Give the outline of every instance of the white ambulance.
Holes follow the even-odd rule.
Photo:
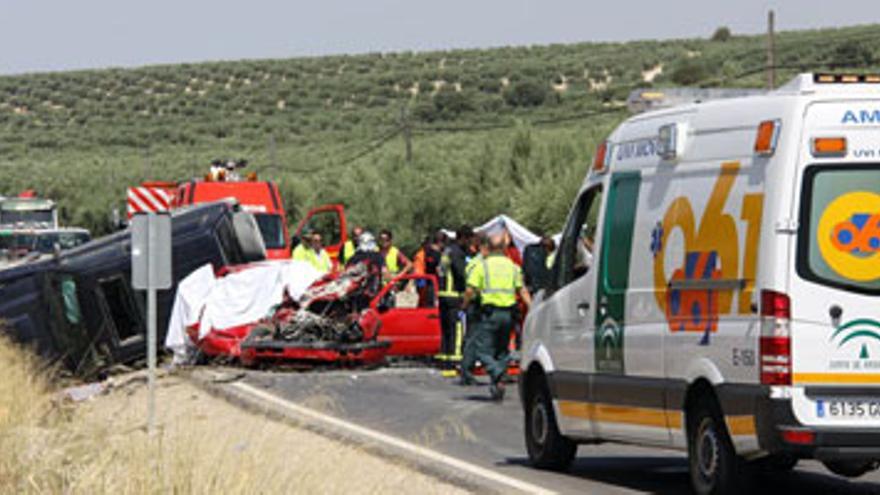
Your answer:
[[[596,158],[567,220],[549,286],[538,295],[525,323],[520,385],[528,453],[535,466],[564,469],[575,456],[577,444],[609,441],[687,450],[696,493],[731,493],[740,468],[756,464],[775,469],[791,469],[799,459],[819,459],[834,473],[854,477],[876,468],[880,459],[880,76],[804,74],[779,90],[764,95],[697,103],[638,115],[621,124],[598,149]]]

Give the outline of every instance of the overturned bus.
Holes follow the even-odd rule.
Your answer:
[[[41,356],[79,375],[93,375],[113,364],[135,361],[146,354],[144,313],[145,295],[131,288],[131,251],[130,232],[126,230],[85,244],[47,259],[0,271],[0,327],[16,341],[33,346]],[[174,211],[172,215],[172,258],[174,285],[200,266],[210,262],[215,268],[265,259],[265,248],[257,225],[252,215],[240,209],[237,203],[230,200],[199,205]],[[173,290],[158,292],[158,315],[159,343],[163,340],[175,295]]]

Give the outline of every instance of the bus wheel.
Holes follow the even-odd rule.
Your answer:
[[[541,469],[558,470],[564,470],[568,468],[576,455],[577,444],[562,435],[559,431],[548,388],[542,376],[530,376],[525,409],[525,437],[528,454],[533,465]]]
[[[723,495],[737,493],[736,478],[739,461],[715,403],[709,399],[701,399],[692,406],[687,415],[688,427],[688,455],[691,483],[694,490],[698,495]]]
[[[849,478],[856,478],[861,476],[878,468],[878,461],[870,461],[826,461],[823,463],[828,470],[837,475]]]

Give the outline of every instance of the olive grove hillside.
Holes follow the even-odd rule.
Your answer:
[[[392,53],[271,60],[250,60],[22,75],[0,77],[0,194],[12,194],[28,186],[60,201],[64,223],[84,225],[99,234],[110,230],[110,210],[124,207],[124,187],[146,179],[179,180],[204,174],[206,164],[216,157],[248,158],[254,169],[280,183],[293,219],[318,202],[341,201],[348,205],[354,220],[375,227],[393,226],[407,247],[430,229],[465,222],[477,223],[503,210],[535,229],[558,229],[597,143],[626,115],[624,102],[632,88],[649,86],[762,87],[764,82],[765,40],[759,36],[728,34],[707,39],[593,43],[417,53]],[[779,82],[802,70],[841,69],[876,70],[880,53],[880,25],[781,33],[777,41]],[[407,161],[404,137],[411,136],[412,156]]]

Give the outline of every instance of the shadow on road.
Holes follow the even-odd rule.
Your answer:
[[[561,474],[633,490],[664,495],[674,495],[689,493],[689,485],[686,459],[670,457],[643,457],[628,456],[624,457],[578,457],[567,472]],[[500,464],[529,466],[528,458],[510,458]]]
[[[687,459],[679,457],[661,457],[616,456],[612,457],[578,457],[567,472],[559,474],[632,490],[661,495],[674,495],[690,493]],[[746,490],[749,494],[776,494],[819,495],[838,494],[855,495],[880,494],[880,484],[855,480],[848,480],[830,474],[796,469],[788,473],[753,473],[751,481]],[[508,458],[496,465],[529,466],[528,458]]]

